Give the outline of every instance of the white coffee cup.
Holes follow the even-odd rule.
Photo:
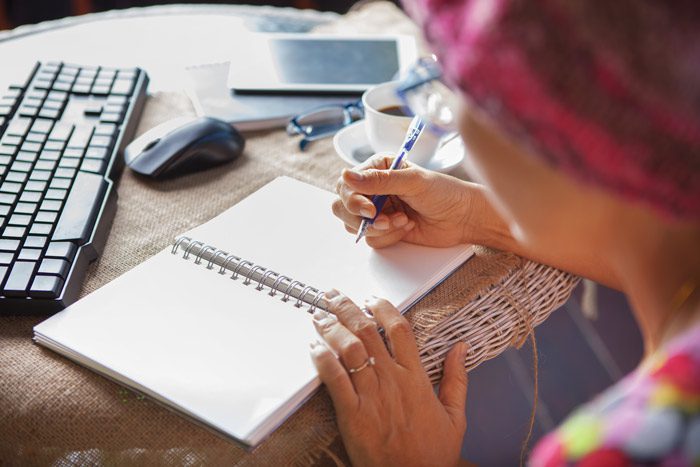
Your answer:
[[[413,117],[391,115],[380,110],[404,105],[396,92],[398,81],[393,81],[377,85],[364,92],[361,99],[365,109],[365,130],[370,146],[375,153],[388,153],[394,155],[400,150]],[[424,167],[428,165],[440,145],[441,138],[428,129],[425,129],[408,155],[408,161]]]

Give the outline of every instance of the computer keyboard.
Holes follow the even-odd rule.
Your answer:
[[[23,83],[11,86],[0,102],[0,310],[3,314],[42,313],[58,311],[76,300],[87,267],[101,252],[116,209],[116,191],[114,183],[123,166],[122,151],[132,138],[144,104],[148,77],[143,70],[71,65],[51,62],[36,64]]]

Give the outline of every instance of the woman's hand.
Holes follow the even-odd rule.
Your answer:
[[[408,163],[401,169],[389,171],[393,159],[388,156],[375,156],[353,170],[344,170],[335,188],[340,197],[332,205],[334,214],[343,221],[347,231],[356,233],[363,217],[372,218],[375,214],[375,208],[370,199],[373,194],[391,194],[382,212],[367,230],[366,237],[367,243],[374,248],[386,247],[402,240],[413,243],[431,246],[444,247],[464,243],[493,244],[490,238],[493,234],[509,236],[508,229],[486,200],[483,187],[445,175],[429,171]]]
[[[420,362],[418,350],[409,324],[390,303],[378,299],[366,305],[385,332],[389,350],[377,329],[377,325],[364,314],[351,300],[333,290],[324,295],[334,316],[319,310],[313,315],[316,328],[326,342],[312,344],[311,356],[331,396],[336,410],[338,425],[348,453],[354,465],[361,466],[415,465],[440,466],[456,465],[459,460],[460,450],[466,426],[465,409],[467,382],[464,364],[467,347],[463,343],[454,347],[445,360],[444,374],[437,397]],[[372,358],[374,363],[365,365]]]

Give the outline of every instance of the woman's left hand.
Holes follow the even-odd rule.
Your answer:
[[[409,324],[403,316],[387,301],[378,299],[367,304],[377,323],[371,320],[350,299],[332,290],[325,295],[334,316],[319,310],[313,315],[316,328],[326,342],[312,344],[311,356],[333,400],[340,432],[350,459],[356,466],[417,465],[457,465],[466,425],[465,408],[467,377],[463,366],[467,348],[464,342],[455,346],[445,359],[444,374],[437,397],[420,362],[417,346]],[[389,349],[377,330],[377,324],[385,330]]]

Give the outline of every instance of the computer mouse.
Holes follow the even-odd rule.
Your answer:
[[[126,147],[124,157],[126,164],[134,171],[142,175],[154,178],[168,178],[210,168],[234,160],[240,156],[244,149],[245,141],[238,131],[227,122],[209,117],[185,117],[171,120],[151,129],[136,139]]]

